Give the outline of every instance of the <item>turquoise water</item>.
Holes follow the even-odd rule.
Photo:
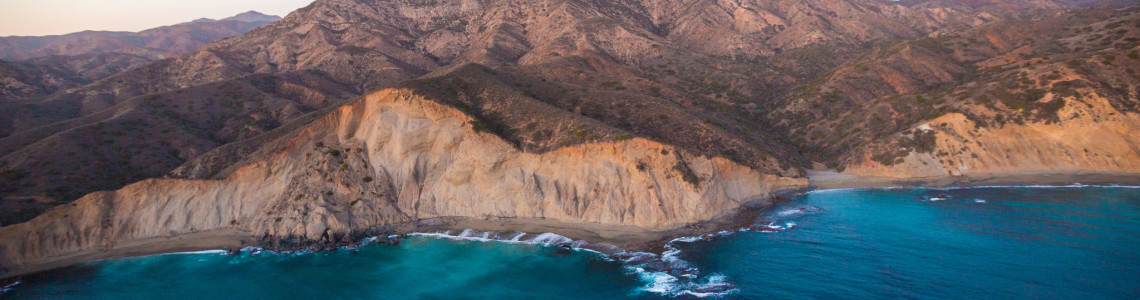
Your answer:
[[[998,299],[1021,298],[1064,299],[1138,299],[1140,290],[1140,189],[1104,187],[1064,187],[1056,188],[1016,188],[844,190],[812,192],[772,210],[772,215],[756,222],[768,232],[748,231],[731,233],[708,240],[682,239],[670,244],[675,250],[663,256],[629,253],[610,256],[582,249],[564,253],[556,246],[482,240],[480,233],[451,233],[465,237],[413,236],[397,246],[371,245],[354,250],[302,254],[247,251],[233,255],[217,253],[179,254],[108,260],[27,277],[0,296],[18,299],[82,298],[86,299],[191,298],[313,299],[585,298],[589,299],[691,297],[695,294],[729,298],[841,298]]]

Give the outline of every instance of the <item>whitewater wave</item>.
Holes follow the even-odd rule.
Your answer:
[[[159,255],[186,255],[209,254],[228,254],[229,252],[230,251],[222,250],[204,250],[200,251],[177,252],[161,254],[156,254]]]
[[[230,252],[226,250],[216,249],[211,250],[191,251],[180,252],[176,252],[162,253],[143,255],[133,256],[127,256],[129,257],[140,258],[161,256],[174,255],[192,255],[213,254],[228,255]],[[113,260],[119,258],[103,258],[90,261],[93,262],[99,262]]]
[[[987,201],[983,199],[974,199],[974,203],[982,204],[987,203]]]
[[[781,232],[798,227],[797,223],[791,220],[805,215],[818,213],[823,210],[814,206],[801,205],[793,207],[785,207],[774,210],[771,215],[757,219],[751,226],[732,231],[722,231],[695,236],[676,238],[665,244],[661,254],[625,250],[613,245],[601,243],[591,243],[552,233],[535,234],[515,231],[479,231],[470,229],[411,233],[407,236],[469,241],[537,245],[556,247],[558,251],[583,251],[597,254],[603,259],[619,263],[628,275],[635,276],[641,280],[642,286],[634,290],[633,294],[647,293],[667,297],[721,297],[740,291],[726,276],[718,273],[704,274],[696,267],[681,257],[682,252],[680,244],[711,240],[747,231],[762,232]],[[301,254],[311,253],[311,249],[303,250],[275,252],[257,247],[245,247],[241,252],[253,254],[265,253],[286,254],[292,253]],[[364,246],[378,241],[383,237],[377,236],[363,239],[352,246],[342,247],[342,249]],[[383,238],[393,240],[401,236],[392,235]]]
[[[3,294],[8,292],[14,289],[15,286],[19,285],[22,281],[16,281],[12,283],[1,287],[0,288],[0,294]]]
[[[682,251],[676,243],[700,241],[709,239],[706,234],[701,237],[688,237],[675,239],[665,245],[666,250],[660,255],[642,252],[625,253],[618,255],[613,255],[609,258],[620,261],[627,273],[635,275],[642,281],[643,286],[634,291],[635,294],[648,293],[669,297],[692,296],[698,297],[723,296],[738,292],[738,288],[723,275],[715,273],[702,276],[699,269],[680,257]],[[720,234],[732,234],[729,232],[721,232]]]
[[[721,297],[740,291],[727,277],[717,272],[702,276],[700,270],[681,257],[682,252],[680,244],[711,240],[733,235],[739,232],[781,232],[799,227],[797,223],[792,220],[803,216],[823,212],[821,208],[805,205],[777,208],[771,215],[757,219],[751,226],[734,231],[723,231],[696,236],[676,238],[665,244],[665,250],[660,256],[650,253],[639,252],[610,256],[621,261],[628,271],[637,275],[646,284],[637,291],[672,297],[690,296],[702,298],[707,297]]]
[[[685,295],[704,297],[730,294],[738,289],[722,275],[712,274],[702,277],[698,269],[679,257],[681,250],[673,244],[677,242],[707,240],[711,235],[678,238],[665,245],[666,250],[661,255],[645,252],[628,251],[612,245],[576,240],[553,233],[534,234],[518,232],[484,232],[467,229],[460,231],[446,231],[408,234],[414,236],[458,240],[515,244],[524,244],[550,246],[571,251],[584,251],[594,253],[607,260],[620,263],[627,274],[638,277],[644,285],[635,290],[635,294],[650,293],[662,296],[673,297]],[[724,230],[720,235],[732,234]]]
[[[770,216],[762,217],[757,219],[753,226],[748,229],[761,230],[761,228],[778,229],[782,227],[786,228],[788,226],[776,226],[776,224],[781,222],[799,218],[808,215],[821,213],[824,209],[807,205],[796,205],[798,206],[785,207],[776,209]],[[795,223],[791,222],[794,227]]]
[[[952,197],[946,196],[936,196],[932,197],[928,197],[923,201],[932,202],[945,201],[950,199]]]
[[[1066,185],[999,185],[977,186],[934,187],[893,186],[885,187],[842,188],[840,189],[823,189],[804,192],[807,194],[818,194],[835,192],[852,191],[892,190],[904,189],[927,190],[938,190],[942,191],[970,189],[1001,188],[1030,188],[1049,189],[1072,188],[1117,188],[1140,189],[1140,186],[1134,185],[1088,185],[1077,183]]]
[[[498,242],[516,244],[551,245],[566,245],[577,249],[589,245],[588,242],[580,240],[576,241],[567,237],[552,233],[544,233],[535,235],[522,232],[492,232],[494,231],[483,232],[470,229],[466,229],[457,233],[453,231],[445,231],[425,233],[411,233],[410,236],[418,236],[447,239],[489,242]]]

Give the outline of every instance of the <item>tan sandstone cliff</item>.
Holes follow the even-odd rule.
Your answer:
[[[1069,96],[1067,105],[1058,111],[1059,122],[1012,123],[997,127],[982,127],[959,113],[952,113],[920,124],[916,129],[935,133],[937,146],[933,152],[923,153],[912,151],[898,164],[886,166],[869,159],[861,164],[847,168],[846,173],[855,175],[900,178],[920,178],[968,175],[1084,172],[1133,174],[1140,171],[1140,114],[1117,110],[1104,98],[1089,92],[1090,96],[1079,102]],[[1041,101],[1050,101],[1057,96],[1051,94]]]
[[[474,132],[469,116],[453,108],[423,98],[407,90],[391,89],[373,93],[320,119],[302,131],[253,156],[248,163],[221,180],[152,179],[132,184],[117,191],[92,193],[73,203],[50,211],[28,222],[0,228],[0,267],[12,268],[49,262],[76,252],[115,248],[118,243],[220,230],[249,233],[254,237],[297,238],[315,240],[328,236],[342,236],[382,226],[439,217],[505,217],[633,226],[645,228],[668,228],[705,220],[738,208],[743,202],[765,198],[776,190],[806,186],[806,180],[764,175],[725,159],[686,155],[673,147],[640,138],[567,147],[544,153],[523,153],[493,134]]]

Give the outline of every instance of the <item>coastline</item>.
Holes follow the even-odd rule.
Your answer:
[[[239,249],[249,246],[254,246],[253,240],[248,233],[235,230],[214,230],[186,234],[172,237],[147,239],[130,241],[118,244],[108,249],[90,249],[73,253],[66,255],[47,258],[38,263],[20,266],[0,275],[0,283],[22,276],[89,262],[107,259],[209,250],[226,250]]]
[[[1082,184],[1087,185],[1121,185],[1140,186],[1140,173],[1076,172],[1034,172],[987,174],[975,174],[959,176],[954,176],[919,178],[900,178],[861,176],[839,173],[831,171],[808,171],[810,190],[817,190],[896,187],[909,188],[981,187],[986,186],[1013,186]]]
[[[892,178],[859,176],[826,171],[810,171],[808,188],[782,190],[769,197],[745,203],[739,208],[709,220],[674,228],[643,228],[635,226],[569,222],[541,219],[494,218],[479,219],[450,217],[421,220],[415,223],[397,224],[384,229],[384,234],[402,234],[470,230],[499,232],[552,233],[573,239],[611,245],[627,250],[662,252],[666,244],[673,239],[747,227],[757,219],[769,213],[765,209],[803,192],[818,190],[895,187],[906,188],[926,187],[931,188],[958,187],[1050,185],[1067,185],[1077,183],[1088,185],[1123,185],[1140,186],[1140,174],[1091,172],[1035,172],[924,178]],[[274,248],[268,242],[260,241],[250,233],[231,229],[191,233],[173,237],[148,239],[125,242],[108,249],[91,249],[62,256],[52,257],[38,263],[18,267],[0,275],[0,283],[13,281],[23,276],[97,260],[210,250],[234,251],[251,246]],[[355,237],[355,242],[370,236]]]
[[[380,236],[409,234],[413,233],[456,232],[468,229],[487,232],[524,232],[530,234],[553,233],[573,239],[611,245],[624,249],[633,249],[660,252],[662,247],[672,239],[685,236],[694,236],[739,225],[735,221],[746,219],[740,215],[756,216],[755,212],[748,213],[732,212],[715,219],[679,228],[642,228],[633,226],[562,222],[553,220],[502,218],[476,219],[453,217],[428,219],[413,223],[392,225]],[[234,230],[216,230],[181,235],[173,237],[139,240],[122,243],[108,249],[90,249],[61,256],[51,257],[37,263],[20,266],[0,275],[0,284],[15,280],[19,277],[99,260],[204,251],[221,250],[229,252],[253,246],[274,250],[293,250],[311,247],[317,251],[329,249],[328,245],[308,242],[290,246],[274,246],[272,242],[260,242],[250,233]],[[350,243],[341,243],[336,245],[349,245],[377,235],[367,235],[353,238]],[[762,207],[744,209],[758,212]]]
[[[0,275],[0,283],[18,280],[19,277],[98,260],[213,250],[235,251],[252,246],[275,250],[288,250],[311,249],[318,251],[335,249],[339,246],[351,245],[370,237],[451,231],[456,232],[468,229],[487,232],[524,232],[530,234],[554,233],[571,239],[611,245],[622,249],[661,253],[667,243],[676,238],[747,227],[756,219],[765,214],[765,209],[780,201],[786,201],[786,196],[804,192],[806,188],[780,190],[771,196],[744,203],[740,207],[709,220],[674,228],[645,228],[627,225],[612,225],[589,223],[569,222],[541,219],[497,218],[476,219],[461,217],[446,217],[426,219],[411,223],[389,225],[366,234],[355,236],[350,240],[337,243],[323,243],[312,241],[283,245],[278,244],[281,240],[260,240],[251,233],[230,229],[198,232],[172,237],[138,240],[121,243],[107,249],[90,249],[61,256],[47,258],[40,262],[20,266]]]

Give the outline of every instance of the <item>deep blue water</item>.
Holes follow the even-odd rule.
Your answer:
[[[813,192],[773,209],[773,216],[757,222],[792,228],[775,232],[743,231],[705,241],[678,241],[671,244],[679,250],[664,256],[630,255],[613,258],[583,249],[562,255],[555,246],[414,236],[398,246],[370,245],[354,250],[314,253],[178,254],[107,260],[28,277],[0,296],[21,299],[81,298],[90,299],[205,299],[228,298],[273,299],[284,298],[321,299],[582,298],[586,299],[688,297],[693,292],[730,292],[719,297],[747,299],[762,298],[880,299],[884,298],[957,299],[1140,299],[1140,188],[1064,187],[1056,188],[983,188],[940,190],[914,189],[842,190]]]

